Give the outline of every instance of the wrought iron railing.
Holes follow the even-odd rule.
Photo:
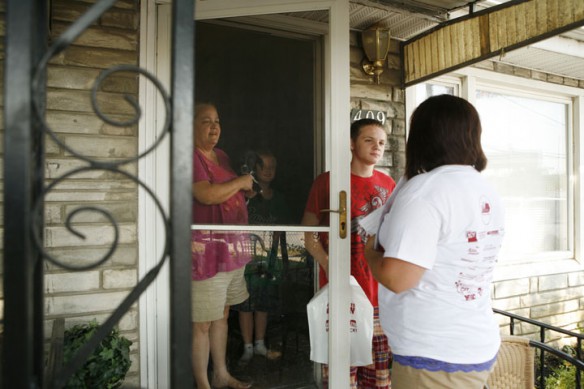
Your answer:
[[[546,353],[552,354],[562,361],[575,367],[575,388],[581,388],[582,376],[584,372],[584,364],[582,352],[582,342],[584,338],[584,334],[566,330],[562,328],[554,326],[535,320],[497,309],[493,309],[495,313],[503,315],[510,318],[509,327],[510,335],[515,335],[515,326],[517,321],[527,323],[539,328],[539,341],[535,340],[530,340],[530,346],[539,350],[538,361],[535,369],[540,373],[536,374],[538,389],[544,389],[547,377],[546,360]],[[575,357],[567,353],[550,346],[546,342],[546,330],[555,332],[574,339],[576,344],[575,349]]]

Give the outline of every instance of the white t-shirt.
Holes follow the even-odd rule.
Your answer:
[[[427,269],[418,285],[397,295],[379,284],[380,321],[395,355],[431,358],[449,363],[464,364],[483,363],[495,357],[500,343],[499,329],[491,308],[490,287],[493,272],[504,233],[504,215],[501,200],[494,190],[473,167],[459,165],[446,165],[417,176],[406,182],[396,195],[393,206],[383,219],[378,239],[385,252],[384,256],[407,261]]]

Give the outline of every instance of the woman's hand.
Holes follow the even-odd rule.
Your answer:
[[[234,180],[239,180],[240,188],[240,190],[247,192],[252,191],[253,189],[253,185],[254,181],[253,178],[251,174],[245,174],[241,176],[240,176]]]
[[[248,199],[255,197],[257,193],[254,191],[253,186],[255,182],[254,177],[250,174],[246,174],[239,177],[243,179],[243,185],[241,190],[244,192],[244,196]]]

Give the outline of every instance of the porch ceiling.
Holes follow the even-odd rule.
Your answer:
[[[350,25],[352,30],[361,31],[376,23],[381,23],[389,28],[394,39],[404,41],[434,27],[441,22],[469,14],[472,5],[474,12],[513,0],[480,0],[476,1],[462,0],[351,0],[350,7]],[[508,53],[502,58],[495,58],[494,60],[512,65],[581,80],[584,80],[584,28],[579,28],[549,39]],[[320,11],[297,13],[289,16],[298,17],[323,22],[327,21],[327,13]]]

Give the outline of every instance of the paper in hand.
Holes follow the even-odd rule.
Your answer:
[[[403,177],[399,179],[397,184],[386,203],[381,207],[372,212],[360,220],[359,221],[360,226],[363,228],[368,236],[375,235],[375,239],[374,248],[378,250],[378,240],[379,230],[384,217],[389,211],[395,199],[396,195],[403,185],[407,180]]]
[[[368,236],[377,234],[380,223],[383,216],[388,210],[385,206],[389,203],[387,202],[383,206],[378,208],[361,219],[359,221],[360,226],[363,228]]]

